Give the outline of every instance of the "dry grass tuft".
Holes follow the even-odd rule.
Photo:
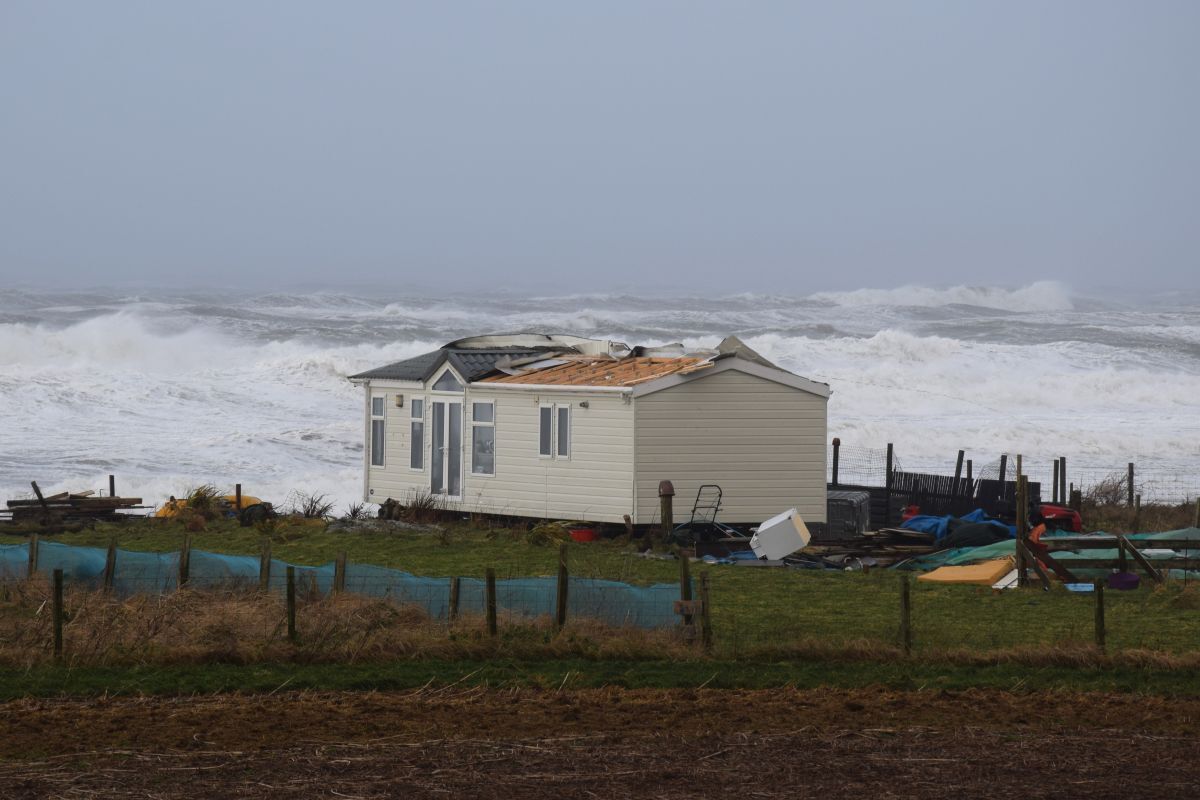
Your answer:
[[[452,624],[430,619],[422,608],[350,594],[320,598],[304,591],[298,610],[298,643],[286,639],[286,609],[282,597],[237,585],[221,590],[184,590],[160,596],[138,595],[122,599],[97,591],[69,587],[64,601],[68,616],[64,629],[66,661],[71,666],[123,666],[141,664],[266,663],[349,663],[395,659],[520,659],[573,658],[639,660],[691,657],[696,653],[673,632],[615,628],[584,620],[555,633],[548,619],[504,618],[500,637],[487,637],[482,619],[466,617]],[[0,598],[0,665],[25,670],[51,661],[53,633],[47,581],[34,580],[9,583],[6,597]]]

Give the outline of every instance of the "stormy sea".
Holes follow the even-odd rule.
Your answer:
[[[343,506],[362,497],[362,397],[346,376],[430,350],[456,338],[487,332],[563,332],[643,344],[676,342],[709,347],[731,332],[785,369],[832,385],[828,434],[844,443],[848,470],[875,457],[890,441],[902,467],[950,472],[961,448],[980,471],[1003,453],[1021,453],[1030,475],[1049,481],[1052,458],[1067,456],[1071,482],[1098,481],[1135,461],[1149,499],[1181,501],[1200,490],[1200,294],[1166,294],[1137,299],[1081,296],[1056,283],[1040,283],[1018,289],[972,287],[863,290],[805,295],[641,296],[632,294],[411,296],[398,291],[367,297],[327,292],[244,295],[188,292],[6,291],[0,298],[0,498],[29,496],[31,479],[49,491],[107,489],[107,475],[116,474],[118,492],[156,503],[204,482],[227,488],[240,481],[247,492],[282,504],[295,492],[326,493]]]

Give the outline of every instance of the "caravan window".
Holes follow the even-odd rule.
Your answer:
[[[495,401],[472,402],[472,473],[478,475],[495,475]]]
[[[424,425],[424,398],[412,398],[410,402],[410,469],[419,471],[424,469],[423,461],[424,445],[423,439]]]
[[[385,427],[385,396],[371,397],[370,465],[381,467],[385,465],[385,450],[386,446]]]

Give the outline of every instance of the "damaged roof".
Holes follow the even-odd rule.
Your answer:
[[[696,357],[656,357],[632,356],[621,359],[606,357],[578,357],[552,360],[547,366],[515,374],[507,374],[484,378],[480,383],[581,386],[604,386],[629,387],[673,374],[685,374],[710,366],[711,359]]]
[[[507,359],[535,356],[546,352],[545,348],[497,347],[488,349],[458,348],[444,348],[395,363],[350,376],[350,380],[400,380],[422,382],[428,380],[447,360],[468,383],[494,371],[498,362]]]

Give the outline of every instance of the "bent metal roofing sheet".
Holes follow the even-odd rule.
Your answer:
[[[526,384],[531,385],[610,386],[621,387],[632,386],[673,374],[683,374],[710,367],[712,362],[708,359],[695,357],[662,358],[656,357],[630,357],[619,359],[604,357],[585,358],[571,358],[562,363],[513,375],[502,375],[485,378],[480,383]]]

